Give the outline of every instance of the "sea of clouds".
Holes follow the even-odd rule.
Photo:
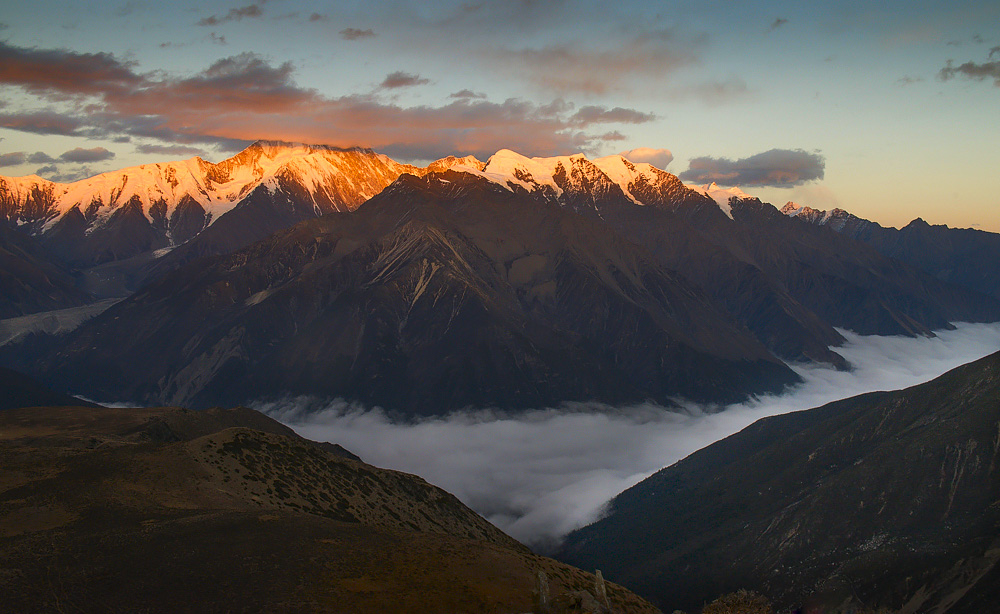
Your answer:
[[[377,466],[414,473],[452,493],[513,537],[540,550],[551,548],[568,532],[596,520],[612,497],[660,469],[709,444],[741,430],[759,418],[820,406],[828,402],[874,390],[893,390],[925,382],[953,368],[1000,350],[1000,324],[959,324],[955,330],[938,332],[933,338],[859,336],[842,330],[849,343],[837,349],[854,367],[849,373],[813,365],[792,365],[804,382],[780,395],[761,397],[744,403],[710,408],[685,403],[681,411],[649,404],[621,407],[582,403],[510,414],[492,411],[469,411],[411,422],[394,421],[379,409],[367,409],[349,403],[298,397],[254,406],[287,424],[309,439],[338,443]]]

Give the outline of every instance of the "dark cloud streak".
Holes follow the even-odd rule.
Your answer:
[[[200,26],[215,26],[234,21],[241,21],[246,18],[259,18],[263,16],[262,3],[253,3],[246,6],[231,9],[226,15],[220,17],[216,15],[212,15],[202,19],[196,24]]]
[[[61,154],[59,159],[66,162],[81,163],[104,161],[115,158],[115,153],[103,147],[98,147],[87,149],[78,147]]]
[[[488,97],[483,93],[475,92],[469,89],[465,89],[455,92],[449,95],[449,98],[458,99],[485,99]]]
[[[958,76],[979,81],[990,79],[994,81],[995,86],[1000,87],[1000,61],[977,63],[970,61],[962,64],[956,67],[950,59],[944,68],[939,71],[938,76],[940,80],[947,81]],[[992,57],[994,49],[990,51],[990,57]]]
[[[24,152],[9,152],[11,153],[0,154],[0,167],[7,166],[18,166],[24,164],[27,160],[27,154]]]
[[[485,60],[497,63],[504,69],[518,75],[543,88],[561,93],[573,92],[600,95],[624,88],[634,79],[661,78],[696,62],[695,50],[703,44],[703,40],[682,41],[670,31],[660,31],[637,36],[614,48],[603,50],[577,44],[559,44],[538,48],[509,49],[505,48],[489,50],[485,55]]]
[[[39,151],[32,154],[28,157],[27,162],[33,164],[48,164],[56,162],[56,160],[47,154]]]
[[[599,123],[614,123],[637,124],[647,123],[657,119],[654,114],[641,112],[636,110],[619,107],[608,109],[603,106],[583,106],[570,118],[571,122],[580,125],[587,125]]]
[[[339,33],[342,39],[352,41],[375,37],[376,33],[371,29],[344,28]]]
[[[142,85],[143,78],[132,71],[130,64],[121,62],[109,53],[84,54],[63,50],[43,50],[15,47],[0,41],[0,83],[20,86],[32,93],[52,96],[101,95],[111,92],[119,92]]]
[[[204,150],[199,148],[180,145],[167,145],[143,143],[136,145],[135,149],[137,153],[148,154],[154,154],[176,156],[199,156],[203,157],[207,155]]]
[[[617,142],[624,141],[628,139],[625,135],[618,131],[611,131],[597,137],[596,136],[597,140],[604,142]]]
[[[85,120],[53,111],[29,111],[27,112],[6,113],[0,114],[0,127],[36,134],[47,135],[58,135],[65,136],[78,135],[81,128],[85,125]]]
[[[428,84],[430,80],[415,74],[408,73],[403,71],[397,71],[387,75],[380,85],[381,88],[388,89],[393,89],[409,87]]]
[[[772,149],[768,151],[737,160],[723,158],[701,157],[692,159],[688,170],[682,172],[679,176],[682,180],[697,183],[706,183],[715,182],[725,185],[791,187],[810,181],[824,178],[825,161],[822,155],[799,150]]]

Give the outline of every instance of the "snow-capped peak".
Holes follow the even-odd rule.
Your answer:
[[[483,172],[485,177],[502,185],[513,183],[530,192],[540,188],[551,188],[557,198],[562,195],[563,190],[555,180],[562,166],[562,173],[569,173],[578,162],[587,160],[582,152],[571,156],[541,157],[530,158],[508,149],[501,149],[490,157]]]
[[[620,154],[590,160],[582,153],[565,156],[541,157],[528,157],[508,149],[503,149],[493,154],[482,169],[461,166],[456,169],[482,177],[510,191],[522,189],[539,197],[576,208],[597,209],[598,216],[603,203],[622,195],[637,205],[670,208],[680,206],[693,195],[675,176],[648,163],[633,163]]]
[[[437,160],[429,164],[426,168],[426,172],[441,172],[449,169],[464,170],[472,169],[476,171],[481,171],[487,167],[485,163],[472,155],[461,157],[449,156]]]
[[[669,176],[666,172],[647,163],[633,163],[621,155],[613,155],[596,159],[592,162],[599,168],[613,181],[618,184],[626,195],[634,202],[640,205],[644,203],[632,193],[630,187],[642,180],[650,185],[654,186],[660,183],[664,176]]]
[[[424,169],[397,163],[386,156],[361,148],[349,149],[272,141],[257,141],[239,153],[216,164],[196,157],[181,161],[142,165],[104,173],[68,184],[55,183],[36,176],[17,178],[0,177],[0,191],[6,192],[15,206],[8,214],[17,224],[30,224],[34,232],[49,232],[70,210],[77,209],[84,215],[91,230],[106,223],[119,208],[135,201],[149,222],[160,227],[168,225],[181,201],[194,202],[204,211],[206,224],[214,223],[260,185],[273,192],[281,183],[291,181],[304,187],[312,198],[317,213],[355,208],[394,180],[403,172],[420,172]]]
[[[780,212],[790,217],[796,217],[803,208],[803,206],[797,203],[789,201],[781,208]]]
[[[733,219],[732,210],[730,203],[730,199],[734,197],[741,199],[753,198],[737,186],[727,188],[722,188],[714,182],[703,186],[693,185],[686,186],[713,199],[724,213],[731,219]]]

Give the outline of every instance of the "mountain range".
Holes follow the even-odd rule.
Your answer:
[[[846,611],[883,608],[896,612],[954,614],[993,611],[1000,600],[997,531],[1000,526],[1000,352],[921,385],[898,391],[865,394],[806,411],[767,418],[664,469],[617,496],[602,519],[569,535],[557,557],[574,565],[599,566],[608,577],[637,591],[666,611],[677,609],[693,611],[720,594],[748,588],[769,596],[779,609],[807,611]]]
[[[942,225],[932,225],[919,218],[900,229],[888,228],[839,209],[824,211],[788,202],[781,210],[786,215],[818,225],[825,226],[873,247],[882,254],[917,267],[942,280],[1000,298],[1000,235],[975,229],[955,229]]]
[[[218,165],[200,161],[142,166],[60,187],[34,178],[0,180],[2,211],[19,235],[73,273],[83,289],[142,289],[69,335],[4,348],[0,361],[57,387],[104,400],[159,404],[228,405],[287,394],[335,395],[412,415],[488,406],[516,409],[576,401],[672,403],[677,397],[722,403],[781,388],[799,379],[782,361],[812,361],[850,368],[834,348],[844,341],[838,327],[866,334],[928,335],[954,321],[1000,321],[1000,299],[943,281],[846,235],[786,214],[736,190],[688,187],[661,169],[613,155],[591,161],[582,155],[531,159],[503,149],[486,161],[450,157],[416,169],[370,151],[260,142]]]
[[[288,393],[340,396],[411,414],[441,413],[472,405],[513,409],[595,399],[618,403],[652,397],[666,404],[674,394],[701,399],[736,399],[749,392],[777,390],[797,377],[688,282],[659,265],[648,252],[608,232],[598,221],[511,191],[469,174],[451,171],[422,178],[406,175],[354,213],[333,214],[299,225],[231,255],[192,264],[162,278],[82,326],[51,352],[31,361],[51,381],[104,398],[115,393],[144,402],[206,406]]]
[[[34,176],[0,179],[0,217],[41,237],[44,244],[73,265],[92,265],[126,258],[153,250],[181,245],[222,219],[255,193],[297,192],[298,198],[288,202],[286,225],[326,212],[353,210],[405,172],[420,173],[421,169],[399,163],[369,150],[289,145],[259,141],[237,155],[214,165],[199,158],[173,163],[143,165],[98,175],[72,184],[59,184]]]

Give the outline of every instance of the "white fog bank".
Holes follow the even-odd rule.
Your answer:
[[[733,405],[711,414],[691,405],[684,414],[647,404],[623,408],[581,403],[557,409],[532,410],[514,416],[485,411],[463,412],[408,424],[394,423],[379,409],[369,410],[341,402],[299,398],[259,404],[255,407],[289,425],[306,438],[339,443],[369,463],[418,475],[450,492],[518,540],[543,549],[569,532],[598,518],[604,505],[619,492],[695,451],[740,430],[760,418],[818,406],[835,400],[874,390],[893,390],[925,382],[951,369],[1000,350],[1000,323],[992,324],[959,324],[956,330],[939,332],[935,338],[865,337],[842,331],[849,343],[836,350],[855,367],[850,373],[813,366],[792,365],[804,382],[784,394]]]

